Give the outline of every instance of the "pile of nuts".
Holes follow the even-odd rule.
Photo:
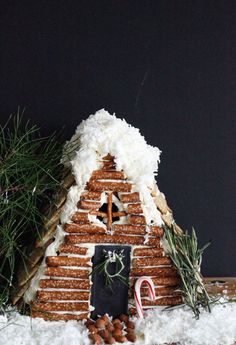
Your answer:
[[[131,320],[130,322],[128,315],[123,314],[118,317],[112,320],[107,316],[109,315],[104,315],[99,318],[95,321],[88,319],[85,324],[89,331],[89,336],[93,343],[97,345],[106,344],[113,344],[116,342],[123,343],[127,341],[134,342],[136,341],[136,336],[134,332],[135,325]]]

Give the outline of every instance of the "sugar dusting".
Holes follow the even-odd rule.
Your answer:
[[[144,319],[135,319],[137,339],[135,345],[162,345],[176,342],[180,345],[233,345],[236,341],[236,303],[224,303],[213,306],[212,313],[202,312],[199,320],[194,319],[192,313],[186,308],[180,308],[169,311],[163,311],[159,308],[147,311]],[[21,315],[17,312],[11,312],[4,316],[0,316],[0,345],[49,345],[47,344],[56,345],[87,345],[91,344],[89,339],[87,330],[82,321],[71,321],[65,322],[61,321],[45,321],[39,318],[35,319]],[[125,342],[126,345],[131,344],[130,342]]]

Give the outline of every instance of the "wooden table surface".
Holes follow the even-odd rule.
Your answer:
[[[235,300],[236,298],[236,277],[205,277],[204,280],[206,286],[209,293],[216,296],[225,296],[230,299]]]

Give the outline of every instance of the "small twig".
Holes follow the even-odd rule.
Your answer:
[[[12,187],[4,190],[0,188],[0,195],[2,196],[7,193],[12,192],[14,192],[12,193],[16,192],[20,190],[23,190],[24,188],[24,186],[14,186],[16,187]]]

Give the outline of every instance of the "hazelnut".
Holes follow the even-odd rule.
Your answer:
[[[110,320],[107,314],[104,315],[100,318],[105,321],[105,325],[107,325],[110,321]]]
[[[135,334],[133,333],[128,333],[126,336],[127,339],[131,342],[135,342],[137,338]]]
[[[129,319],[128,315],[124,314],[121,314],[119,317],[119,319],[123,322],[128,322]]]
[[[98,332],[100,336],[104,339],[108,337],[110,334],[108,330],[104,329],[103,329]]]
[[[105,328],[105,321],[104,320],[100,318],[100,319],[97,320],[95,324],[97,328],[101,329],[99,328]]]
[[[123,331],[119,329],[115,329],[112,334],[114,337],[117,336],[119,336],[123,334],[122,332]]]
[[[98,329],[94,326],[96,325],[90,325],[87,327],[89,331],[91,334],[99,332],[98,331]]]
[[[97,334],[91,334],[89,335],[90,339],[94,342],[93,343],[97,345],[101,345],[103,342],[102,338]]]
[[[114,327],[112,323],[110,323],[106,325],[106,328],[109,332],[113,332],[115,328]]]
[[[126,326],[127,328],[131,328],[134,329],[135,327],[135,326],[134,322],[130,321],[128,321],[127,323],[126,321]]]
[[[130,333],[134,333],[134,329],[130,328],[125,328],[125,330],[124,328],[125,332]]]
[[[122,331],[123,327],[122,323],[118,323],[118,322],[114,324],[114,328],[117,329],[121,329]]]
[[[123,335],[118,335],[120,336],[116,336],[114,337],[117,342],[123,343],[127,341],[127,338]]]
[[[114,344],[116,340],[115,339],[115,338],[110,335],[106,340],[106,343],[110,344]]]
[[[117,319],[112,320],[112,324],[115,325],[117,323],[121,323],[121,321],[120,320],[116,318]]]
[[[85,326],[88,327],[89,325],[93,325],[94,323],[95,322],[91,319],[87,319],[85,323]]]

